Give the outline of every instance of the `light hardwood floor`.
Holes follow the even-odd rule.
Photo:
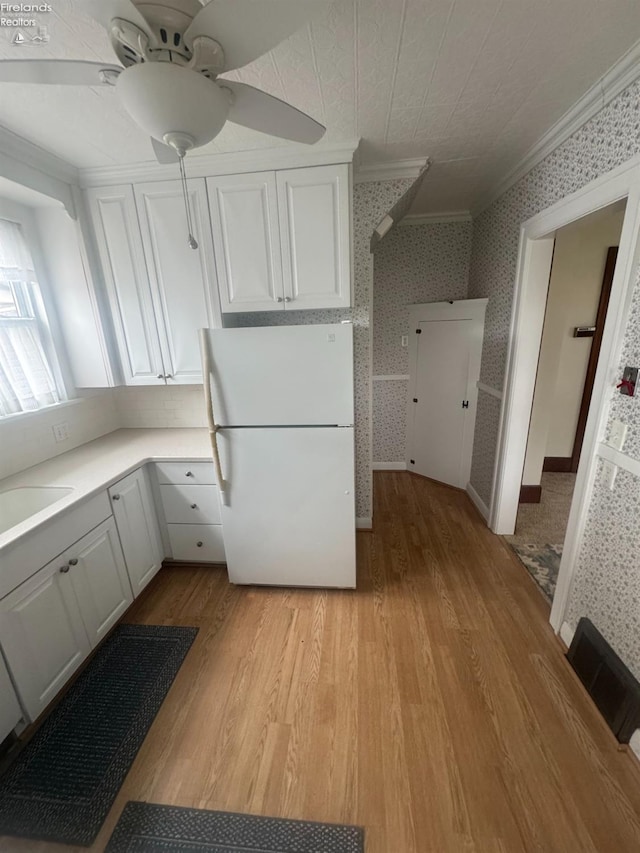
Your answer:
[[[634,759],[621,751],[568,666],[548,624],[548,607],[509,548],[487,530],[465,494],[405,473],[380,472],[375,477],[375,534],[359,533],[358,592],[303,591],[232,587],[221,569],[170,569],[163,571],[128,620],[145,623],[200,626],[200,632],[132,768],[93,850],[102,850],[124,804],[128,799],[365,825],[367,853],[517,853],[524,850],[545,853],[635,853],[640,850],[640,773]],[[60,846],[1,839],[0,851],[57,851]]]

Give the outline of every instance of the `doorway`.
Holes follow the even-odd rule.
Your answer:
[[[518,508],[515,531],[507,540],[550,604],[554,595],[599,356],[627,200],[622,200],[556,230],[553,255]]]
[[[570,644],[573,631],[564,620],[571,585],[583,539],[590,501],[601,459],[612,457],[604,441],[611,398],[620,379],[619,361],[633,294],[634,274],[640,254],[640,154],[522,223],[509,337],[503,399],[498,426],[497,450],[489,518],[490,529],[497,534],[512,535],[515,528],[540,346],[555,233],[558,229],[614,202],[627,199],[625,214],[596,374],[566,533],[556,589],[549,619],[553,628]]]
[[[477,382],[479,378],[486,298],[414,305],[410,309],[410,344],[409,357],[410,371],[407,422],[407,470],[458,488],[466,488],[469,480],[477,400]]]

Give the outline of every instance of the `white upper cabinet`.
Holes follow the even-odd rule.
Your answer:
[[[351,303],[349,174],[347,165],[331,165],[276,172],[278,197],[284,285],[284,298],[288,308],[293,310],[348,307]]]
[[[318,309],[348,307],[351,303],[351,240],[349,166],[345,164],[209,178],[207,182],[220,294],[221,310],[225,312]]]
[[[161,356],[160,343],[140,236],[140,231],[132,186],[126,185],[88,189],[87,200],[92,220],[108,296],[113,324],[118,346],[124,382],[128,385],[164,384],[164,369]]]
[[[204,326],[220,326],[219,313],[214,301],[216,292],[211,231],[204,178],[188,181],[188,192],[194,235],[199,247],[194,250],[189,246],[185,207],[180,180],[137,184],[134,189],[146,262],[158,326],[165,378],[171,383],[196,384],[203,382],[197,330]]]
[[[225,176],[207,179],[207,183],[221,306],[222,312],[281,310],[284,306],[275,172]]]

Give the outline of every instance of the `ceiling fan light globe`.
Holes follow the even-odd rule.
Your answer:
[[[116,84],[116,90],[123,106],[140,127],[157,140],[163,142],[166,134],[180,134],[193,138],[193,147],[203,146],[213,139],[224,126],[229,109],[229,100],[216,83],[197,72],[182,66],[161,62],[153,62],[131,66],[121,73]]]

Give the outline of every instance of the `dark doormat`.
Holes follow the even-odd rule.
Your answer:
[[[197,633],[197,628],[132,625],[120,625],[102,646],[82,674],[0,779],[0,834],[53,841],[73,845],[90,845],[98,833],[149,729]]]
[[[106,848],[105,853],[188,853],[206,853],[211,850],[217,853],[244,853],[364,853],[364,829],[353,826],[293,820],[134,802],[129,802],[125,807]]]

